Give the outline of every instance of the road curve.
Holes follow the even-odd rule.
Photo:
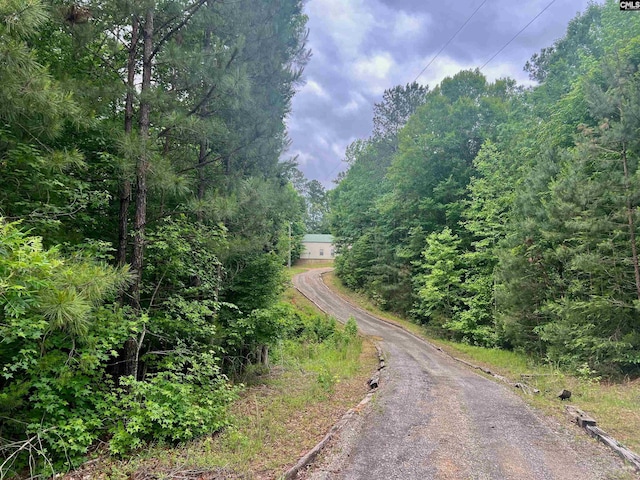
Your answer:
[[[324,311],[342,321],[354,316],[362,333],[377,337],[386,358],[385,379],[374,406],[360,422],[354,435],[345,434],[332,449],[338,452],[313,474],[311,478],[384,480],[393,479],[500,479],[544,480],[549,479],[606,479],[627,477],[629,471],[605,448],[582,436],[570,426],[564,427],[536,413],[516,394],[503,384],[499,384],[463,366],[424,341],[357,308],[330,291],[322,281],[321,274],[331,269],[315,269],[296,276],[293,280],[295,287]]]

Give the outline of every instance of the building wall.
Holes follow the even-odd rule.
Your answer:
[[[300,257],[302,259],[316,259],[321,260],[323,259],[330,260],[335,258],[335,253],[333,245],[329,243],[307,242],[303,242],[304,249]]]

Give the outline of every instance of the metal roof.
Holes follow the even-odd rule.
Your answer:
[[[303,243],[329,243],[329,244],[333,243],[333,236],[328,234],[305,234],[303,238]]]

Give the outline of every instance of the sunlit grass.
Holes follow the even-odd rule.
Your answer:
[[[355,292],[344,286],[334,272],[329,272],[324,275],[324,280],[327,285],[338,294],[348,297],[350,301],[364,310],[377,316],[391,323],[396,324],[413,333],[419,335],[426,337],[426,333],[424,327],[409,321],[391,312],[382,310],[370,301],[370,299],[361,293]]]

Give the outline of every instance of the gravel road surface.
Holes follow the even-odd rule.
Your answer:
[[[612,479],[630,478],[629,469],[607,449],[588,438],[576,427],[560,424],[537,413],[505,385],[497,383],[467,368],[422,340],[355,307],[330,291],[322,281],[321,274],[331,269],[315,269],[294,277],[294,285],[321,309],[343,321],[354,316],[362,333],[378,338],[386,359],[380,391],[368,411],[342,431],[322,460],[307,473],[309,479],[404,479],[521,479],[534,480],[557,479]]]

